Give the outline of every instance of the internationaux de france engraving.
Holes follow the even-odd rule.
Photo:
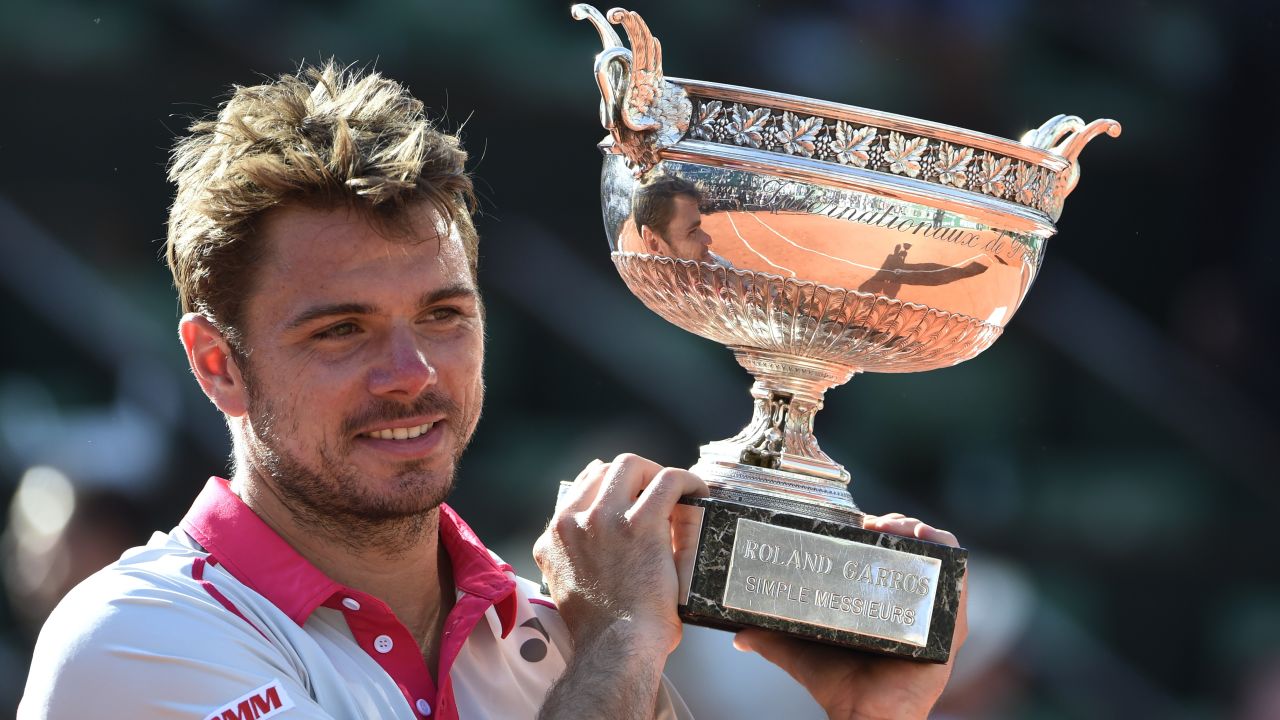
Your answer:
[[[888,639],[922,647],[926,646],[941,564],[938,559],[739,518],[723,603],[729,608]]]

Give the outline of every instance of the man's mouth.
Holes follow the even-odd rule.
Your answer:
[[[388,440],[404,440],[417,438],[431,430],[435,423],[430,422],[419,425],[399,427],[390,427],[378,429],[362,434],[362,437],[368,437],[373,439]]]

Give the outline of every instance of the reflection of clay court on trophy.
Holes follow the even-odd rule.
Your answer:
[[[959,244],[950,244],[894,229],[863,225],[855,227],[847,221],[804,213],[741,210],[703,213],[701,226],[712,238],[710,250],[736,268],[752,268],[762,273],[922,304],[931,307],[950,307],[957,313],[998,325],[1010,314],[1008,303],[1001,298],[1022,298],[1030,284],[1031,274],[990,251]],[[619,231],[618,247],[623,252],[652,255],[635,234],[634,223],[628,220]],[[988,272],[997,277],[965,282]],[[914,255],[928,257],[930,262],[914,262]]]
[[[845,221],[802,213],[746,211],[731,211],[704,216],[703,224],[714,240],[711,248],[738,267],[764,267],[776,274],[829,286],[863,291],[864,286],[886,272],[886,258],[915,249],[898,250],[903,244],[922,245],[929,240],[912,239],[912,235],[880,227],[840,227]],[[999,273],[1010,290],[1026,285],[1021,272],[991,258],[989,252],[960,245],[929,250],[927,267],[912,269],[910,265],[896,273],[889,269],[900,284],[912,286],[911,301],[935,307],[948,307],[972,317],[985,308],[998,307],[988,278],[981,282],[965,282],[970,276],[965,272],[975,267]],[[875,294],[897,299],[900,293],[881,291]],[[1000,318],[980,318],[998,323]]]

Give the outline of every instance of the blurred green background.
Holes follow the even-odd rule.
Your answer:
[[[816,426],[825,449],[852,470],[854,499],[869,512],[903,511],[954,531],[972,551],[974,629],[938,718],[1280,718],[1280,577],[1274,519],[1280,509],[1276,360],[1278,147],[1265,107],[1276,97],[1275,3],[935,1],[651,2],[635,5],[663,44],[668,74],[819,97],[1015,137],[1060,112],[1121,120],[1124,136],[1091,143],[1039,280],[1002,340],[973,362],[928,374],[861,376],[829,394]],[[0,716],[19,698],[34,631],[67,582],[177,521],[208,475],[225,473],[228,444],[220,418],[189,379],[175,331],[176,303],[160,253],[170,193],[163,170],[173,137],[239,85],[333,56],[401,79],[453,128],[461,125],[483,196],[481,282],[489,309],[488,404],[452,502],[489,544],[528,574],[528,549],[550,512],[558,480],[572,478],[587,460],[633,450],[669,465],[691,465],[701,442],[735,433],[749,417],[748,379],[726,350],[667,325],[630,296],[611,266],[599,215],[598,95],[590,68],[600,42],[591,27],[570,20],[567,3],[503,1],[325,2],[8,0],[0,13],[0,297],[6,328],[0,378],[0,493],[13,499],[4,517]],[[699,717],[817,716],[782,674],[731,650],[727,634],[693,629],[669,670]]]

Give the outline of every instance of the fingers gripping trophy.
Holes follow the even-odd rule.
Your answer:
[[[757,626],[831,643],[936,663],[948,660],[966,559],[964,549],[866,530],[848,488],[851,475],[820,448],[812,429],[825,392],[861,372],[918,372],[954,365],[980,354],[997,339],[1032,285],[1066,198],[1079,180],[1078,153],[1095,135],[1120,135],[1117,122],[1059,115],[1015,142],[955,127],[844,105],[744,88],[663,76],[661,45],[637,13],[575,5],[572,16],[592,23],[605,46],[594,62],[603,128],[602,210],[613,261],[628,288],[652,311],[688,331],[725,345],[752,376],[753,417],[738,435],[704,445],[693,469],[711,487],[711,497],[685,499],[677,527],[680,615],[684,622],[728,629]],[[624,45],[613,25],[624,29],[631,47]]]

